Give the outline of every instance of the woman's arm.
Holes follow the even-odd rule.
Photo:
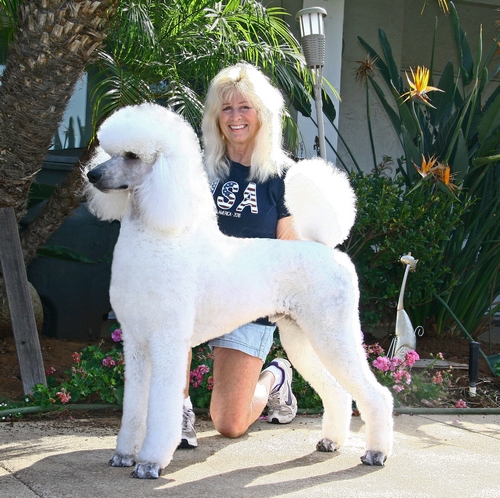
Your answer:
[[[278,220],[276,234],[277,239],[286,240],[299,240],[299,239],[293,227],[293,220],[292,216],[287,216]]]

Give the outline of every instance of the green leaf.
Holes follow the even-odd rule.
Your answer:
[[[453,108],[454,96],[456,88],[454,68],[452,62],[448,60],[442,73],[437,87],[444,92],[433,92],[432,102],[436,109],[430,109],[431,122],[433,126],[437,126],[444,118],[451,115]]]
[[[454,157],[453,163],[451,166],[452,171],[455,175],[455,181],[462,181],[465,177],[468,171],[469,167],[469,155],[467,145],[462,134],[461,130],[457,139],[457,146]]]
[[[474,74],[474,62],[468,41],[464,32],[460,26],[459,21],[458,14],[454,5],[453,2],[449,2],[453,31],[456,45],[460,59],[460,64],[462,71],[462,77],[464,81],[464,86],[468,85],[472,81]]]
[[[40,184],[33,181],[30,188],[29,199],[29,203],[28,208],[32,207],[50,198],[54,192],[56,187],[53,185]]]
[[[496,54],[498,50],[498,42],[500,42],[500,34],[499,32],[494,40],[487,55],[481,63],[480,73],[488,66],[491,60]],[[490,79],[493,78],[500,69],[500,64],[492,74],[491,73]]]
[[[58,246],[54,245],[52,246],[44,246],[38,249],[37,254],[39,256],[64,260],[84,263],[91,264],[97,264],[98,262],[76,251],[64,246]]]
[[[495,99],[489,106],[481,120],[478,126],[478,140],[481,145],[488,139],[491,134],[497,130],[500,125],[500,93],[498,93]]]
[[[336,111],[335,106],[332,100],[327,92],[323,89],[322,90],[322,96],[323,112],[324,114],[330,122],[331,123],[335,122],[336,115]]]
[[[423,151],[418,148],[414,143],[412,138],[404,126],[402,126],[402,130],[403,146],[405,152],[405,156],[407,167],[407,172],[411,180],[417,178],[418,174],[415,169],[413,164],[420,165],[421,163]]]
[[[387,39],[385,32],[381,29],[379,29],[379,38],[382,48],[389,73],[390,78],[392,85],[400,95],[402,92],[402,86],[400,74],[399,70],[394,60],[392,53],[392,49]]]

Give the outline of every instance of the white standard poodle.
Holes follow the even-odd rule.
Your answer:
[[[262,316],[271,316],[278,321],[281,340],[290,361],[323,399],[324,414],[318,451],[333,451],[343,444],[349,432],[352,394],[366,426],[366,450],[361,460],[366,465],[383,465],[391,450],[393,425],[392,413],[393,403],[389,390],[379,384],[370,369],[364,352],[358,312],[359,291],[355,269],[347,255],[334,248],[347,237],[355,218],[355,197],[347,177],[333,166],[319,159],[305,160],[291,166],[285,179],[286,201],[301,241],[232,238],[224,235],[218,229],[214,204],[203,165],[199,142],[192,128],[178,115],[156,104],[144,104],[119,109],[102,124],[98,136],[102,150],[89,166],[87,192],[90,209],[102,220],[121,219],[121,231],[114,251],[110,292],[111,304],[123,331],[126,379],[122,423],[115,452],[110,461],[111,466],[135,466],[133,477],[157,478],[170,461],[181,438],[183,399],[189,348],[219,336]]]

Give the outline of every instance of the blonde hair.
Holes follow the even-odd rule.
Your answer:
[[[210,180],[223,179],[229,174],[229,161],[226,155],[226,148],[218,119],[224,99],[230,98],[235,92],[239,93],[255,107],[259,121],[260,126],[255,139],[255,146],[251,159],[249,178],[261,182],[265,181],[273,176],[281,173],[283,168],[291,162],[282,146],[282,120],[284,105],[284,100],[279,90],[273,86],[267,77],[255,66],[245,63],[239,63],[220,71],[211,82],[206,96],[202,127],[205,167]]]

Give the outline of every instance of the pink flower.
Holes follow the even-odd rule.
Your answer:
[[[404,390],[404,385],[399,384],[395,384],[393,387],[393,388],[396,392],[400,392]]]
[[[458,408],[467,408],[467,406],[466,402],[461,399],[460,400],[456,402],[455,407]]]
[[[111,368],[116,364],[112,357],[110,356],[108,356],[102,360],[102,365],[106,367]]]
[[[200,375],[204,375],[210,371],[210,368],[205,365],[199,365],[199,367],[197,369]]]
[[[73,361],[76,363],[80,363],[81,361],[81,356],[80,354],[75,352],[75,353],[72,354]]]
[[[205,375],[206,374],[210,372],[210,368],[208,366],[204,365],[199,365],[198,367],[190,372],[190,381],[191,385],[195,388],[199,387],[202,383]]]
[[[412,367],[415,363],[415,362],[419,360],[420,358],[417,352],[413,350],[411,350],[406,353],[406,355],[405,360],[408,366]]]
[[[120,342],[122,339],[122,330],[120,329],[116,329],[112,332],[111,337],[114,342]]]
[[[401,369],[394,372],[393,377],[396,383],[398,383],[402,382],[405,372]]]
[[[384,349],[378,344],[380,343],[375,343],[377,344],[369,345],[363,344],[363,348],[365,349],[366,356],[368,357],[371,355],[382,356],[384,353]]]
[[[213,391],[213,376],[210,376],[207,380],[207,390],[211,391],[212,389]]]
[[[406,382],[407,385],[410,385],[411,381],[411,374],[409,372],[405,372]]]
[[[46,372],[46,374],[47,376],[52,374],[56,372],[56,370],[54,366],[51,366]]]
[[[388,358],[383,356],[379,356],[378,358],[373,361],[373,366],[383,372],[387,372],[390,368],[391,364],[391,360]]]
[[[70,393],[66,392],[66,390],[65,388],[61,388],[61,391],[56,393],[56,394],[59,399],[63,404],[68,403],[71,398],[71,397]]]
[[[400,358],[394,357],[391,361],[389,368],[393,373],[403,362]]]
[[[436,376],[433,376],[431,380],[433,384],[439,384],[443,382],[442,372],[441,371],[437,371],[435,375]]]

